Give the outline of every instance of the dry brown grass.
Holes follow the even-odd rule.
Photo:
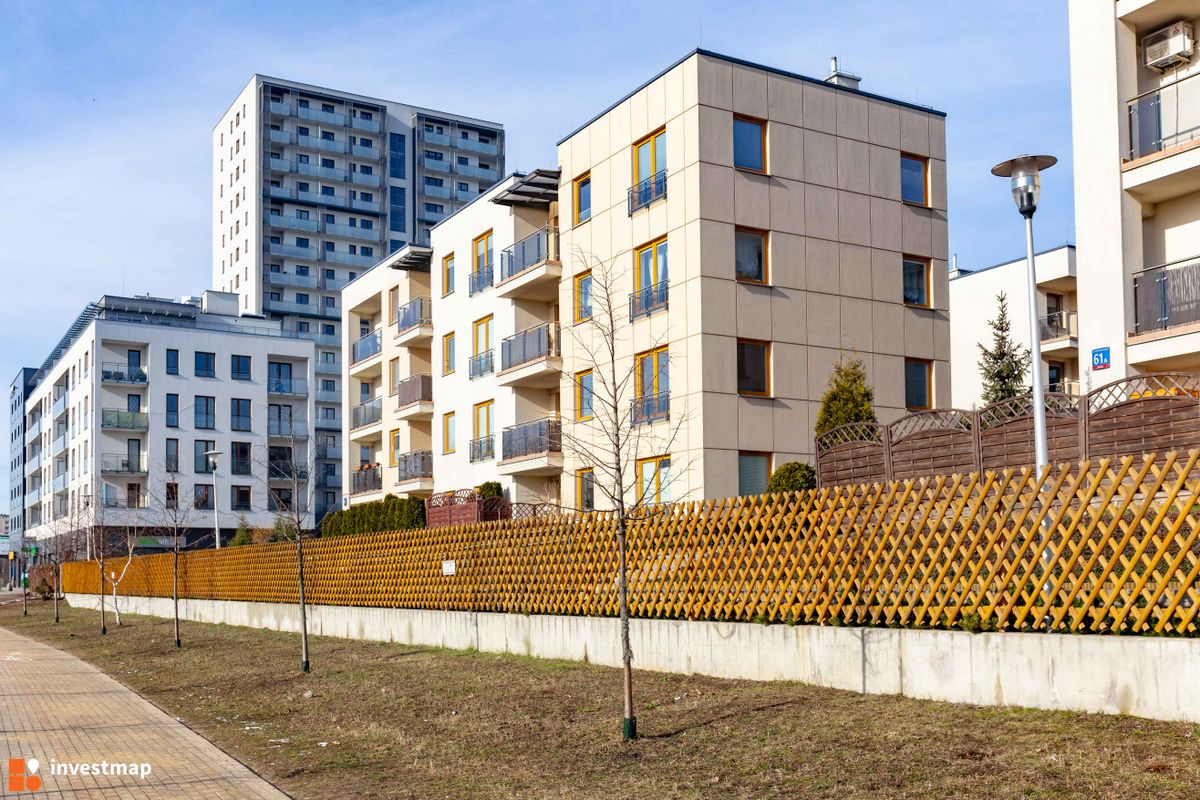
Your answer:
[[[24,619],[19,605],[0,607],[0,624],[88,660],[172,713],[297,798],[765,798],[1192,798],[1200,795],[1200,743],[1196,726],[1105,716],[972,707],[848,693],[783,683],[758,683],[647,673],[635,676],[642,738],[632,746],[621,743],[619,671],[590,665],[313,637],[313,673],[299,673],[297,636],[269,631],[185,623],[183,651],[173,649],[170,621],[132,616],[102,639],[98,634],[97,613],[66,608],[62,625],[54,626],[49,604],[38,601]]]

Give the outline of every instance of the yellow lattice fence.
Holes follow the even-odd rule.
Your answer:
[[[882,484],[835,486],[811,493],[680,503],[647,511],[630,530],[631,613],[640,617],[942,627],[979,626],[1001,630],[1112,631],[1194,635],[1200,603],[1200,506],[1194,505],[1200,477],[1200,450],[1187,453],[1054,466],[1039,478],[1031,469],[944,476]],[[308,601],[319,604],[607,616],[616,615],[614,520],[607,514],[590,514],[312,540],[304,545]],[[281,543],[187,553],[180,559],[182,597],[293,603],[297,600],[294,544]],[[119,588],[124,595],[171,596],[171,554],[137,557]],[[64,564],[64,589],[93,594],[99,586],[95,562]],[[443,560],[455,561],[455,575],[442,575]]]

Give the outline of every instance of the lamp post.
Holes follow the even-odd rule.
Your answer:
[[[219,524],[218,487],[217,481],[218,475],[218,458],[223,452],[219,450],[205,451],[204,455],[211,460],[213,475],[213,495],[214,527],[215,545],[216,549],[220,549],[221,545],[221,540]]]
[[[1047,155],[1022,155],[996,165],[992,170],[993,175],[1009,178],[1014,201],[1026,223],[1027,283],[1030,320],[1032,383],[1036,467],[1039,474],[1048,464],[1048,454],[1046,434],[1045,405],[1041,365],[1040,335],[1034,255],[1033,232],[1033,216],[1036,210],[1040,194],[1040,184],[1039,173],[1053,166],[1058,161],[1055,157]]]

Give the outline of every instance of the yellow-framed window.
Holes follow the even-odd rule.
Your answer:
[[[493,416],[494,400],[488,400],[475,404],[473,408],[473,439],[480,439],[493,435]]]
[[[595,502],[595,477],[593,468],[585,468],[576,471],[576,503],[579,510],[585,512],[594,511],[596,507]]]
[[[736,365],[738,394],[752,396],[770,396],[771,388],[770,342],[745,339],[738,339]]]
[[[651,178],[659,172],[666,169],[666,129],[662,128],[635,142],[633,146],[633,180],[635,185]]]
[[[642,398],[669,391],[669,358],[667,345],[638,354],[635,358],[636,368],[635,380],[637,397]]]
[[[389,361],[389,396],[393,396],[397,394],[400,380],[399,372],[400,368],[400,362],[399,358],[394,358]]]
[[[442,296],[446,296],[454,292],[455,264],[455,257],[453,252],[443,257],[442,262]]]
[[[587,271],[575,276],[574,281],[574,306],[575,322],[580,322],[591,319],[593,313],[592,302],[593,304],[592,289],[593,284],[591,271]]]
[[[767,172],[767,160],[766,121],[758,118],[736,115],[733,118],[733,159],[735,168],[752,172],[763,173]]]
[[[575,377],[575,407],[577,420],[588,420],[594,417],[593,371],[589,369],[577,373]]]
[[[928,159],[922,156],[906,153],[901,153],[900,158],[901,188],[901,198],[903,202],[923,206],[929,206],[929,176]]]
[[[577,225],[590,219],[591,213],[591,180],[590,171],[576,178],[573,182],[573,206],[574,224]]]
[[[473,348],[472,355],[479,355],[493,349],[492,331],[493,329],[493,315],[489,315],[481,319],[477,320],[473,323],[473,329],[472,344]]]
[[[662,455],[649,458],[639,459],[636,463],[638,494],[637,501],[647,503],[660,503],[669,501],[670,471],[670,455]]]
[[[635,289],[640,290],[649,288],[667,280],[668,274],[667,251],[667,237],[662,237],[638,248],[635,251]]]
[[[736,227],[735,232],[735,278],[742,282],[765,284],[769,282],[768,261],[768,231],[744,227]]]
[[[442,369],[444,375],[453,373],[455,370],[455,333],[444,334],[442,342]]]
[[[905,395],[906,408],[911,411],[927,410],[932,408],[933,398],[933,385],[932,362],[924,359],[905,359],[904,365]]]
[[[398,311],[398,303],[399,287],[391,287],[388,292],[388,315],[389,325],[395,325],[397,321]]]
[[[493,262],[493,231],[489,230],[473,240],[473,269],[477,271],[489,265]]]
[[[446,412],[442,418],[442,430],[443,454],[455,453],[456,449],[456,412]]]
[[[932,304],[931,299],[930,260],[925,258],[905,254],[902,258],[902,300],[905,305],[929,308]]]
[[[392,429],[389,434],[389,467],[396,467],[398,463],[399,450],[400,444],[400,429]]]

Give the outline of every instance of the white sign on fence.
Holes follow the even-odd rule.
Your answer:
[[[452,576],[456,574],[456,562],[453,560],[442,560],[442,576]]]

